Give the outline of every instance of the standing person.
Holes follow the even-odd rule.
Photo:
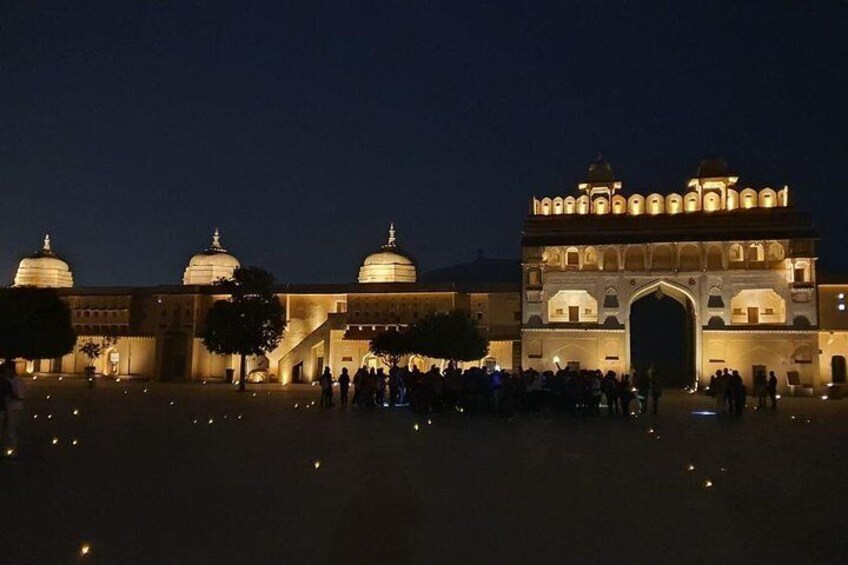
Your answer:
[[[767,385],[767,379],[764,371],[757,371],[754,377],[754,391],[758,401],[757,410],[762,410],[766,409]]]
[[[389,383],[389,404],[392,408],[399,402],[400,380],[400,369],[397,365],[393,365],[389,370],[389,375],[388,379]]]
[[[617,399],[617,393],[618,383],[615,372],[611,371],[608,371],[602,381],[602,389],[606,398],[608,415],[611,416],[615,414],[618,414],[619,410]]]
[[[340,394],[340,403],[342,408],[346,408],[348,403],[348,392],[350,384],[350,378],[347,367],[343,368],[340,376],[338,380],[339,384]]]
[[[634,380],[637,390],[637,395],[639,403],[640,414],[646,413],[648,408],[648,400],[650,393],[650,380],[654,370],[652,364],[646,374],[639,373],[634,370]]]
[[[2,396],[0,402],[5,410],[3,414],[2,443],[5,456],[10,457],[16,457],[19,449],[19,441],[18,430],[23,414],[25,391],[23,382],[17,375],[12,364],[6,363],[0,370],[0,392]]]
[[[325,408],[330,408],[332,405],[332,375],[329,367],[325,367],[323,372],[319,380],[319,384],[322,392],[321,397],[321,405]]]
[[[376,391],[375,389],[377,406],[381,408],[385,405],[386,391],[386,381],[387,379],[383,367],[377,369],[376,376]]]
[[[633,398],[632,386],[630,381],[630,377],[628,374],[624,374],[619,384],[618,396],[621,404],[622,414],[625,418],[630,416],[630,403]]]
[[[767,383],[767,392],[771,402],[771,409],[775,410],[777,406],[777,379],[775,375],[774,371],[770,371]]]
[[[652,411],[654,415],[658,414],[658,405],[660,398],[662,395],[662,386],[660,378],[658,374],[654,370],[652,372],[650,380],[650,385],[652,401]]]
[[[730,390],[732,397],[732,413],[738,416],[743,414],[746,403],[747,389],[741,376],[737,370],[733,370],[731,377],[731,385]]]

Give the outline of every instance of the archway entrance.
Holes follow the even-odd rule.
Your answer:
[[[696,377],[696,321],[692,302],[689,297],[673,288],[661,285],[634,296],[629,315],[629,333],[630,367],[644,374],[652,364],[665,388],[682,388],[692,385]]]

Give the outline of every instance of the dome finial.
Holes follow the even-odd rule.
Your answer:
[[[43,246],[42,251],[46,252],[50,252],[51,250],[51,245],[50,238],[49,234],[45,234],[43,242]]]
[[[221,248],[220,239],[220,233],[218,228],[216,227],[213,234],[212,241],[212,246],[214,249]]]
[[[395,247],[396,245],[396,232],[395,227],[393,222],[390,223],[388,242],[387,245],[391,247]]]

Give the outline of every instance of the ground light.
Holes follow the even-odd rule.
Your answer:
[[[716,416],[718,412],[712,411],[703,410],[701,411],[695,411],[691,412],[692,415],[701,416]]]
[[[91,548],[89,544],[83,544],[80,549],[80,553],[81,557],[84,557],[90,554],[91,550]]]

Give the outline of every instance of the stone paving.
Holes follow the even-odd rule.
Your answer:
[[[843,563],[846,555],[848,400],[783,399],[777,412],[748,412],[739,419],[697,413],[715,408],[709,397],[667,393],[661,415],[631,419],[519,416],[511,420],[455,413],[421,417],[402,409],[374,411],[319,409],[317,388],[258,385],[240,395],[227,385],[102,382],[92,391],[79,381],[28,380],[27,416],[19,459],[0,461],[3,564],[106,563],[110,564],[301,563]]]

